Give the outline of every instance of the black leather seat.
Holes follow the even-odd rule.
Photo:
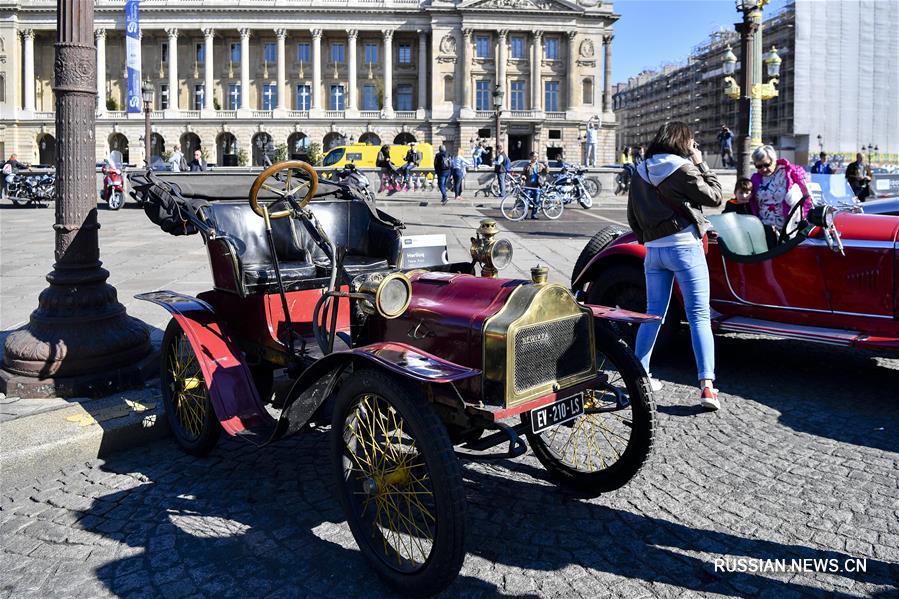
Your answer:
[[[335,199],[310,203],[310,207],[327,235],[340,247],[345,248],[344,266],[349,275],[385,270],[397,265],[400,251],[400,233],[393,225],[378,218],[363,200]],[[243,293],[271,293],[277,291],[277,283],[266,238],[263,219],[256,215],[245,202],[214,202],[204,209],[206,216],[220,237],[225,239],[235,257],[239,286]],[[324,251],[315,243],[303,223],[286,218],[272,221],[272,231],[283,282],[287,291],[297,287],[299,283],[312,278],[330,276],[331,263]]]

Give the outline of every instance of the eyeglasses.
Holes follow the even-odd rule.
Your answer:
[[[772,164],[770,161],[769,162],[761,163],[756,163],[755,166],[758,170],[765,170],[769,168]]]

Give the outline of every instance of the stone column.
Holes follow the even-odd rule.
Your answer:
[[[178,54],[177,49],[178,29],[174,28],[170,28],[165,30],[168,36],[169,67],[168,72],[169,96],[169,108],[173,110],[180,110],[180,92],[178,76]]]
[[[205,57],[204,74],[204,110],[209,111],[214,111],[214,59],[213,55],[214,49],[214,41],[215,29],[208,28],[203,30],[205,47],[204,48]]]
[[[473,29],[464,29],[460,51],[460,60],[462,65],[461,84],[461,102],[462,110],[470,113],[472,109],[471,77],[472,37],[473,33]]]
[[[504,93],[503,98],[503,103],[501,109],[507,109],[509,102],[506,80],[506,54],[507,30],[500,30],[497,32],[496,61],[496,83]]]
[[[543,31],[536,30],[532,32],[531,78],[532,90],[531,106],[532,110],[542,111],[543,108],[541,84],[542,42]]]
[[[96,54],[97,84],[96,89],[97,95],[96,110],[97,114],[103,114],[106,109],[106,29],[97,29],[94,33],[95,38]]]
[[[567,51],[568,58],[567,71],[567,79],[568,83],[567,96],[568,94],[567,103],[568,110],[575,110],[581,103],[578,97],[578,89],[579,77],[577,73],[576,50],[576,32],[570,30],[567,36],[568,40]]]
[[[427,32],[423,30],[418,30],[418,95],[417,108],[420,113],[419,118],[424,118],[424,113],[427,109],[427,93],[428,71],[427,50],[428,36]]]
[[[386,112],[388,117],[392,117],[394,112],[392,97],[392,78],[393,58],[392,43],[394,30],[384,30],[384,104],[383,108]]]
[[[251,93],[250,86],[250,71],[249,62],[250,40],[251,30],[247,28],[239,29],[241,41],[241,66],[240,70],[241,76],[241,84],[240,109],[247,110],[251,107],[249,101]]]
[[[23,43],[23,60],[24,64],[23,81],[23,110],[30,112],[35,111],[35,78],[34,55],[34,31],[31,29],[22,29],[20,33]]]
[[[348,48],[347,52],[348,70],[348,96],[346,104],[347,111],[357,111],[357,48],[358,30],[347,30]]]
[[[287,94],[286,69],[286,59],[285,44],[287,33],[286,29],[276,29],[275,32],[277,39],[277,94],[278,92],[276,107],[279,110],[285,110],[287,106],[286,98]]]
[[[102,395],[129,385],[141,385],[139,363],[150,351],[148,331],[143,323],[128,316],[124,308],[117,300],[115,288],[106,283],[109,273],[102,268],[99,258],[95,153],[96,51],[94,45],[93,0],[59,0],[57,4],[57,42],[55,46],[54,83],[57,148],[57,169],[55,215],[55,264],[46,279],[50,285],[41,294],[27,326],[10,334],[5,341],[3,369],[0,373],[0,392],[16,397]]]
[[[607,113],[612,112],[612,45],[613,35],[603,35],[604,59],[603,95],[603,112]]]
[[[312,57],[313,73],[312,96],[312,102],[311,106],[312,110],[321,110],[322,106],[321,100],[322,96],[322,72],[321,68],[322,60],[321,52],[322,29],[315,29],[311,31],[312,37]]]

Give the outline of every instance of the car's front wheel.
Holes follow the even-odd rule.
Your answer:
[[[584,413],[574,419],[539,433],[531,432],[529,413],[523,413],[522,420],[529,425],[526,435],[537,458],[556,482],[582,493],[594,495],[621,487],[634,477],[649,457],[654,438],[655,408],[647,375],[633,353],[610,329],[598,327],[596,331],[597,368],[600,382],[595,389],[585,392],[583,400]]]
[[[332,450],[339,498],[356,542],[379,576],[404,594],[429,595],[438,593],[451,583],[460,571],[464,556],[465,499],[460,468],[446,429],[419,386],[379,370],[363,369],[355,372],[339,390],[334,407],[332,426]]]

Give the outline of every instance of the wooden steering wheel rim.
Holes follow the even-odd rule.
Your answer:
[[[303,199],[297,202],[301,207],[305,207],[314,196],[318,187],[318,175],[311,165],[302,161],[288,161],[275,164],[263,170],[257,177],[251,187],[249,198],[249,202],[252,209],[257,215],[264,218],[264,213],[258,202],[258,194],[267,180],[275,174],[283,170],[300,169],[306,171],[310,177],[309,189]],[[277,219],[290,216],[291,209],[268,213],[269,219]],[[271,191],[279,192],[266,186]],[[283,196],[286,197],[286,191]]]

